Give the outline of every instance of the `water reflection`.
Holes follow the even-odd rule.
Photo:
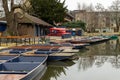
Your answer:
[[[65,70],[69,68],[66,68],[75,64],[75,62],[71,61],[56,61],[54,62],[50,62],[48,63],[48,67],[46,72],[44,76],[43,76],[41,80],[51,80],[51,78],[55,78],[53,79],[57,80],[57,77],[61,76],[61,74],[67,75],[66,74]]]
[[[81,51],[77,54],[79,58],[78,59],[78,60],[62,62],[51,62],[48,66],[48,68],[45,74],[42,78],[41,80],[120,80],[120,75],[119,77],[120,71],[120,41],[119,41],[120,39],[116,40],[111,40],[107,42],[99,44],[92,45],[85,48],[86,49],[79,50]]]
[[[119,41],[120,43],[119,39],[117,40],[112,40],[101,44],[89,46],[88,48],[90,49],[83,52],[83,50],[82,50],[77,54],[80,56],[78,61],[79,63],[78,67],[80,71],[81,70],[88,70],[86,69],[93,67],[91,66],[96,65],[98,67],[102,67],[105,63],[109,63],[111,64],[113,68],[120,68],[120,45]]]

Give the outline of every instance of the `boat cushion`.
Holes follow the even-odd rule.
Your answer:
[[[14,62],[40,62],[44,61],[46,57],[42,57],[34,56],[21,56],[19,57],[14,59],[10,61],[8,62],[12,62],[11,61]]]
[[[20,72],[25,71],[29,71],[33,69],[39,65],[40,63],[35,62],[37,63],[26,62],[26,63],[21,62],[21,63],[16,62],[12,63],[14,62],[9,63],[11,62],[7,63],[4,63],[3,66],[3,70],[8,71],[22,71]]]

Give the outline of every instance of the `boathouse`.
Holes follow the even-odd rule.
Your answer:
[[[19,11],[18,11],[14,13],[16,24],[17,22],[17,27],[18,33],[19,35],[23,35],[36,36],[43,36],[49,34],[49,28],[53,27],[54,26],[44,21],[43,20],[28,14],[28,13],[23,12]],[[1,18],[0,21],[6,21],[5,17],[3,18]]]
[[[19,35],[24,35],[39,36],[43,36],[48,34],[49,32],[49,28],[53,27],[52,26],[52,25],[44,21],[43,20],[36,17],[30,15],[26,13],[23,14],[17,13],[16,12],[17,20],[16,20],[18,24],[18,29]]]

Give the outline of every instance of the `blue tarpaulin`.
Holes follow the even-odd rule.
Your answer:
[[[2,32],[6,30],[6,26],[7,26],[6,22],[0,22],[0,32]]]

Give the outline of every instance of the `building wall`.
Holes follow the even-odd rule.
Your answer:
[[[28,24],[19,24],[18,27],[18,31],[19,35],[27,35],[34,36],[35,34],[35,29],[32,25]]]
[[[102,29],[106,29],[104,28],[110,29],[110,30],[115,28],[116,27],[113,15],[114,12],[106,12],[108,11],[104,12],[106,11],[102,12],[98,12],[92,11],[93,12],[88,12],[84,10],[80,10],[80,11],[75,13],[75,18],[76,22],[78,20],[84,21],[86,24],[87,30],[91,32],[94,32],[96,28],[97,29],[101,29],[102,32]]]
[[[49,28],[51,27],[46,27],[41,25],[37,25],[36,23],[36,25],[30,24],[19,24],[18,27],[18,31],[19,35],[23,35],[36,36],[43,36],[49,34]]]

